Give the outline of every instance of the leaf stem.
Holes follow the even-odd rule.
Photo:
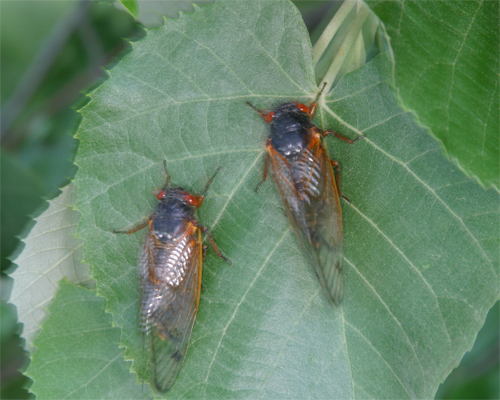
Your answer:
[[[369,13],[369,8],[364,4],[360,9],[347,34],[343,43],[335,56],[333,61],[319,86],[321,87],[326,82],[326,86],[324,92],[325,94],[329,92],[346,58],[348,53],[360,34],[362,34],[362,27]]]
[[[359,0],[346,0],[338,10],[313,47],[313,62],[315,67],[328,47],[332,39],[346,18],[358,1]]]

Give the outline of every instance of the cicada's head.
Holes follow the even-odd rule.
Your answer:
[[[170,212],[176,212],[185,215],[195,215],[196,209],[200,207],[204,199],[204,195],[196,196],[179,187],[166,187],[158,193],[157,198],[159,201],[159,206],[162,205]]]
[[[153,224],[156,235],[160,241],[166,242],[185,230],[188,222],[196,220],[196,211],[203,201],[201,196],[196,197],[183,189],[179,187],[167,187],[158,193],[157,198],[159,201],[153,217]]]
[[[314,125],[311,120],[309,114],[309,108],[302,104],[293,102],[280,105],[272,112],[268,114],[269,123],[271,128],[270,139],[275,150],[286,158],[293,159],[302,153],[308,146],[310,139],[310,130]]]

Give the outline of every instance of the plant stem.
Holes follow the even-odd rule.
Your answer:
[[[313,48],[313,61],[315,67],[329,45],[331,41],[347,16],[351,11],[358,1],[359,0],[346,0],[338,10],[317,41]]]
[[[322,87],[325,82],[326,84],[324,91],[325,94],[329,92],[343,64],[350,49],[355,42],[357,38],[361,33],[362,27],[369,13],[368,7],[365,4],[359,11],[348,32],[343,43],[319,86]]]

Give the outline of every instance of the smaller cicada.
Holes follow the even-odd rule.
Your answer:
[[[157,194],[158,204],[156,210],[146,222],[128,231],[115,231],[115,233],[125,233],[130,234],[148,226],[148,232],[140,261],[141,293],[140,318],[141,328],[150,346],[154,386],[161,392],[168,391],[174,383],[179,373],[186,355],[189,341],[199,305],[202,278],[203,246],[201,232],[206,233],[217,255],[225,261],[230,263],[219,251],[209,230],[198,223],[196,211],[202,204],[206,193],[211,182],[220,169],[220,166],[210,179],[201,195],[195,196],[179,187],[170,187],[168,174],[166,186]]]
[[[343,236],[342,215],[339,197],[343,197],[340,193],[340,168],[338,162],[331,161],[323,141],[327,135],[333,135],[351,144],[363,136],[350,140],[332,131],[322,131],[312,123],[317,107],[317,102],[315,101],[309,106],[296,102],[285,103],[268,112],[259,109],[249,103],[270,126],[270,133],[266,145],[267,152],[265,162],[263,179],[257,186],[256,191],[267,178],[268,164],[271,163],[273,177],[278,187],[284,203],[287,214],[311,262],[329,301],[339,306],[343,297],[344,270],[343,265]],[[335,175],[332,166],[336,171]]]

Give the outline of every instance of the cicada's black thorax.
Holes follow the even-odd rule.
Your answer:
[[[293,160],[303,152],[308,146],[310,139],[309,130],[314,126],[308,114],[299,110],[296,103],[286,103],[274,109],[274,116],[270,122],[271,131],[270,136],[272,145],[276,151],[289,160]]]
[[[157,237],[161,242],[166,243],[181,234],[186,226],[186,221],[192,221],[196,219],[196,207],[188,203],[183,196],[186,192],[182,187],[164,189],[166,192],[165,196],[160,200],[155,211],[153,219],[153,227]]]

